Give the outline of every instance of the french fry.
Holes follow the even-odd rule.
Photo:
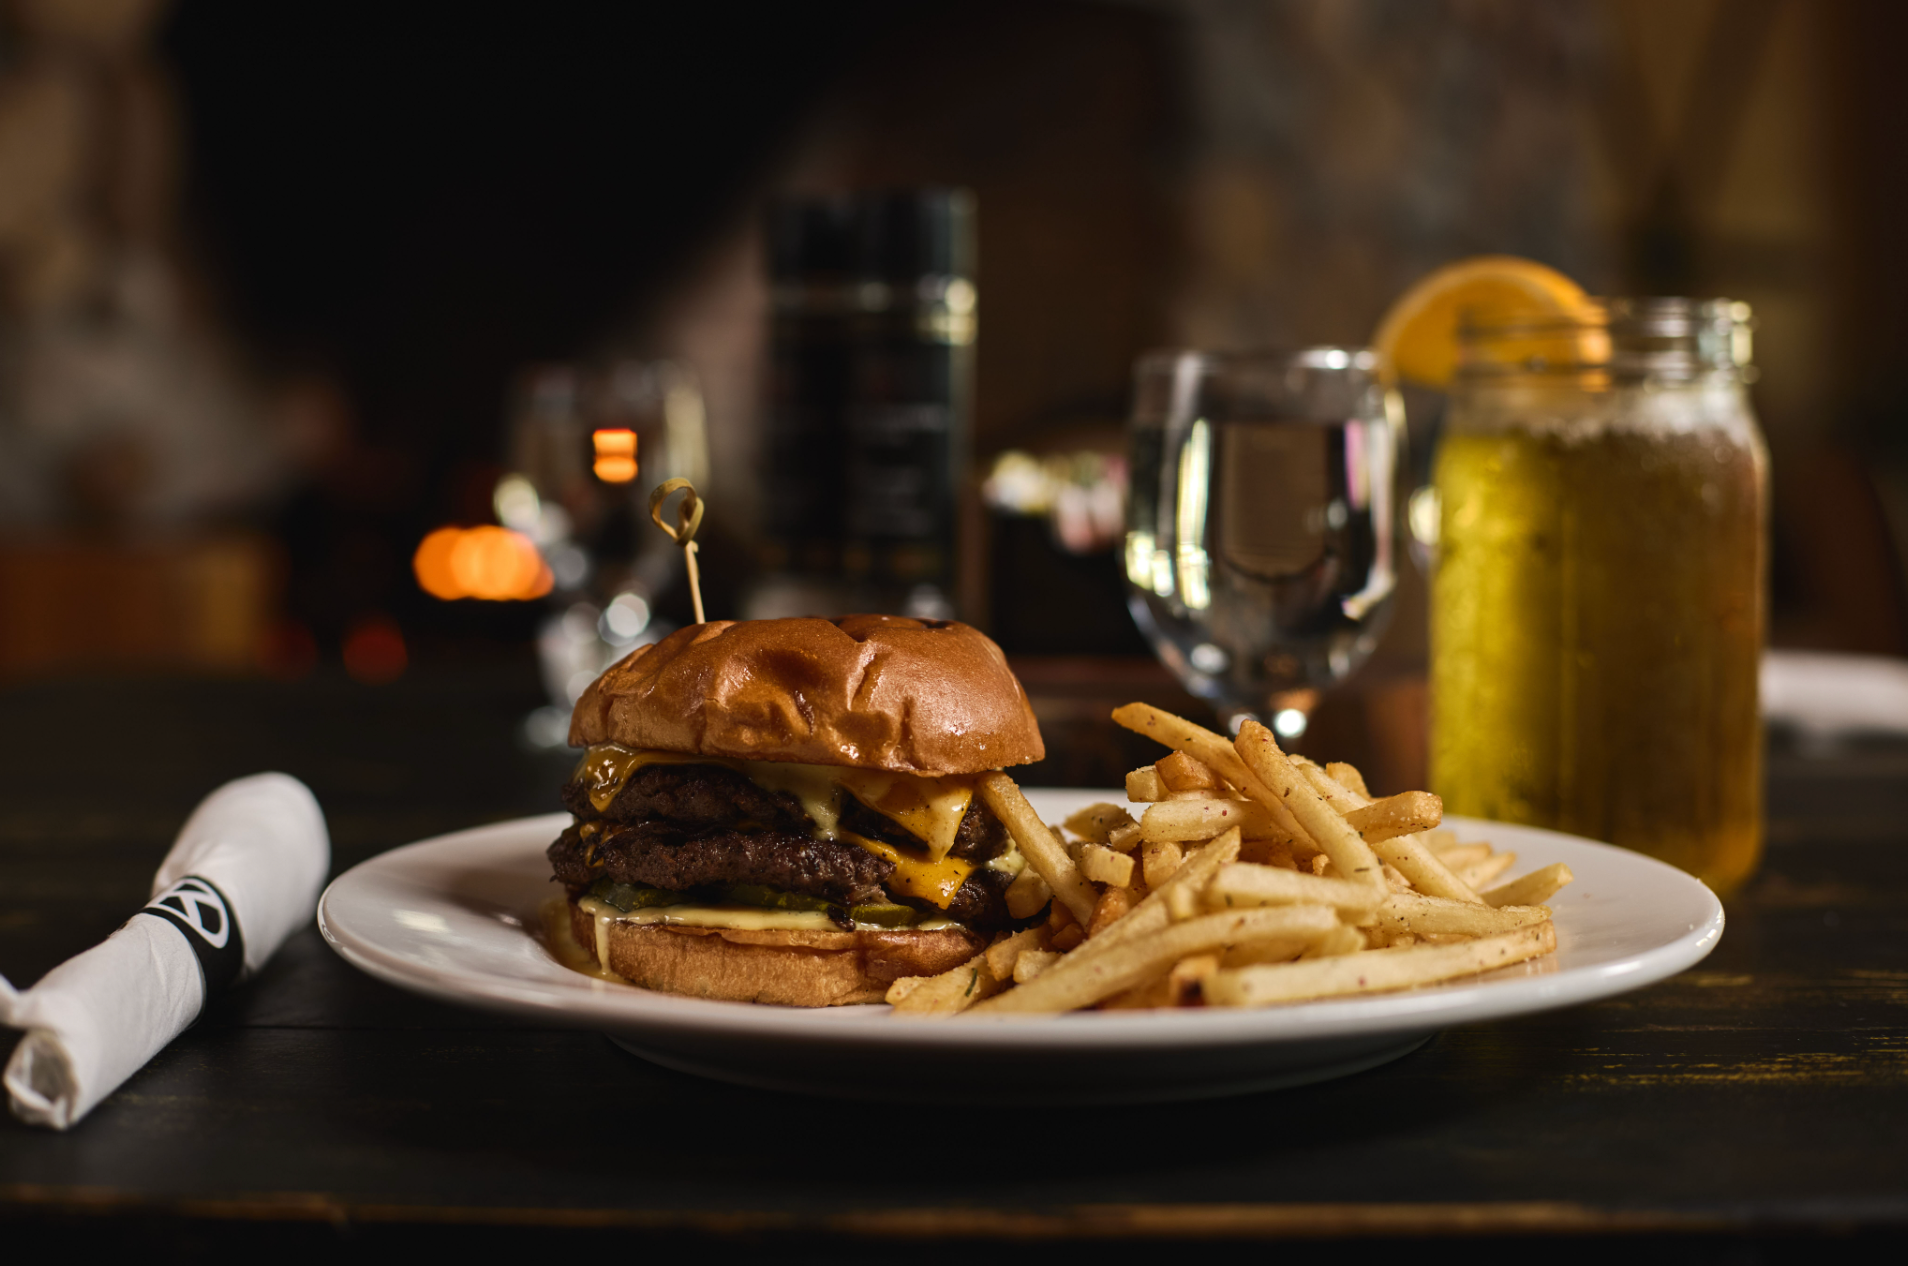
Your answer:
[[[1183,859],[1182,851],[1177,843],[1158,841],[1150,841],[1142,845],[1141,852],[1144,882],[1150,887],[1157,888],[1168,880],[1181,866]]]
[[[1091,937],[1125,916],[1136,902],[1130,889],[1122,886],[1108,889],[1101,894],[1086,928],[1087,937]]]
[[[1018,957],[1028,950],[1046,949],[1049,933],[1044,925],[1038,925],[1002,938],[983,952],[987,967],[996,980],[1004,982],[1012,977]]]
[[[982,776],[977,787],[985,804],[1008,829],[1031,868],[1038,872],[1052,890],[1056,900],[1065,905],[1082,923],[1090,918],[1097,896],[1064,848],[1033,810],[1016,784],[1005,773],[993,772]]]
[[[951,1016],[1000,991],[1007,982],[990,969],[986,952],[959,966],[935,976],[900,978],[891,985],[885,997],[897,1015],[928,1017]]]
[[[1090,842],[1104,844],[1115,829],[1133,825],[1133,819],[1124,807],[1110,803],[1103,802],[1091,805],[1067,817],[1063,824],[1067,831]]]
[[[1293,840],[1289,842],[1289,848],[1294,860],[1303,866],[1311,861],[1314,857],[1321,856],[1321,850],[1309,838]]]
[[[1566,864],[1558,862],[1482,893],[1484,904],[1495,907],[1541,905],[1575,878]]]
[[[1288,962],[1300,956],[1321,938],[1290,937],[1268,939],[1230,947],[1221,956],[1221,967],[1232,968],[1262,964]],[[1355,929],[1361,949],[1365,942],[1363,932]]]
[[[1205,912],[1202,902],[1201,894],[1188,887],[1183,886],[1173,890],[1167,897],[1167,907],[1173,921],[1183,921],[1194,918]]]
[[[1496,908],[1483,904],[1460,902],[1408,893],[1393,893],[1377,910],[1377,925],[1395,933],[1404,932],[1419,936],[1455,934],[1477,936],[1501,934],[1547,920],[1550,912],[1544,906],[1508,906]]]
[[[1454,868],[1454,873],[1475,892],[1490,886],[1515,863],[1517,856],[1515,852],[1501,852],[1459,868]]]
[[[1170,791],[1214,791],[1221,786],[1220,780],[1211,767],[1182,751],[1177,751],[1157,762],[1154,767],[1163,787]]]
[[[1150,765],[1133,770],[1126,775],[1126,794],[1130,802],[1151,802],[1160,800],[1163,790],[1155,767]]]
[[[1168,975],[1158,975],[1111,996],[1097,1005],[1102,1010],[1132,1010],[1155,1009],[1173,1006],[1177,1001],[1173,985]]]
[[[1173,922],[1166,904],[1168,895],[1174,888],[1184,885],[1196,892],[1202,890],[1219,868],[1236,859],[1239,845],[1237,832],[1229,832],[1199,850],[1162,886],[1153,891],[1127,915],[1110,925],[1077,952],[1069,954],[1042,974],[1042,979],[1053,972],[1061,973],[1063,979],[1060,989],[1068,989],[1067,979],[1090,971],[1093,963],[1120,945],[1163,929]],[[1036,1009],[1070,1009],[1065,1007],[1045,1008],[1036,1005]],[[1061,948],[1056,938],[1053,948]],[[1057,988],[1050,984],[1043,988]]]
[[[1371,847],[1383,861],[1396,867],[1417,890],[1428,895],[1476,902],[1482,900],[1413,836],[1406,835],[1379,842]],[[1346,812],[1362,807],[1361,799],[1318,771],[1300,771],[1316,789],[1337,811]]]
[[[1366,947],[1366,937],[1361,929],[1346,925],[1342,925],[1333,929],[1305,948],[1298,957],[1302,959],[1328,958],[1363,952]]]
[[[1016,919],[1033,918],[1052,898],[1052,891],[1045,881],[1035,869],[1030,866],[1021,871],[1005,891],[1004,898],[1009,914]]]
[[[1063,955],[1053,950],[1024,950],[1016,959],[1013,971],[1013,980],[1018,985],[1025,984],[1054,963],[1061,960]]]
[[[1144,936],[1132,937],[1082,965],[1078,955],[1051,967],[1027,985],[988,998],[985,1009],[992,1014],[1058,1012],[1090,1006],[1138,984],[1184,958],[1255,940],[1298,935],[1322,936],[1338,923],[1333,912],[1325,906],[1302,905],[1260,908],[1200,916]]]
[[[1277,867],[1287,871],[1294,871],[1298,869],[1292,846],[1284,840],[1262,839],[1246,839],[1242,844],[1240,860],[1260,865]]]
[[[1217,954],[1194,955],[1173,965],[1164,974],[1152,976],[1096,1005],[1103,1010],[1146,1009],[1177,1007],[1196,1004],[1200,999],[1199,982],[1218,969],[1221,957]]]
[[[1286,758],[1269,729],[1248,718],[1242,727],[1235,747],[1244,765],[1273,793],[1325,853],[1343,877],[1382,888],[1380,864],[1372,849],[1332,806],[1314,790],[1309,779]],[[1319,779],[1335,787],[1333,783],[1318,770]]]
[[[1090,881],[1123,889],[1130,884],[1135,869],[1133,858],[1128,854],[1118,853],[1100,844],[1084,844],[1079,851],[1078,864],[1082,874]]]
[[[1186,1005],[1199,997],[1201,981],[1218,970],[1220,963],[1219,954],[1206,953],[1192,956],[1181,960],[1173,966],[1166,977],[1170,998],[1168,1005]]]
[[[1368,799],[1372,798],[1361,772],[1353,765],[1343,762],[1333,762],[1326,765],[1325,771],[1328,776],[1355,794]]]
[[[1243,834],[1255,838],[1278,838],[1284,835],[1265,808],[1252,802],[1227,799],[1200,798],[1151,804],[1143,813],[1139,823],[1141,837],[1146,840],[1178,842],[1209,839],[1234,826],[1239,826]]]
[[[1552,952],[1556,943],[1553,924],[1546,922],[1511,932],[1456,944],[1385,949],[1292,963],[1221,970],[1203,981],[1203,994],[1209,1004],[1229,1006],[1261,1006],[1325,997],[1399,990],[1492,970]],[[1016,990],[985,1001],[982,1006],[996,1007],[1022,991]],[[1194,926],[1184,923],[1172,931]]]
[[[1438,859],[1455,872],[1473,864],[1487,859],[1493,855],[1492,846],[1487,843],[1478,842],[1461,844],[1454,843],[1441,848],[1430,849]]]
[[[1232,744],[1218,734],[1158,708],[1142,703],[1132,703],[1113,709],[1112,718],[1119,725],[1198,759],[1236,788],[1267,808],[1280,828],[1296,840],[1311,843],[1311,839],[1281,802],[1243,762]]]
[[[1304,999],[1404,989],[1505,966],[1555,949],[1556,932],[1544,900],[1571,880],[1567,866],[1555,866],[1477,894],[1514,864],[1516,855],[1462,842],[1442,821],[1442,802],[1427,791],[1373,798],[1357,768],[1286,754],[1266,727],[1247,721],[1235,742],[1147,704],[1116,708],[1115,721],[1172,749],[1169,755],[1128,775],[1128,797],[1147,806],[1137,822],[1120,804],[1093,804],[1057,826],[1043,825],[1006,775],[987,775],[978,791],[1018,842],[1028,868],[1008,889],[1010,912],[1050,903],[1042,925],[1000,940],[976,959],[940,976],[895,982],[889,997],[902,1014],[1042,1014],[1088,1007],[1261,1006]]]
[[[1339,879],[1319,877],[1260,865],[1234,863],[1220,869],[1206,889],[1206,903],[1215,908],[1221,908],[1308,903],[1329,905],[1351,916],[1368,915],[1379,908],[1383,895],[1371,886]]]
[[[1411,836],[1402,836],[1376,844],[1374,848],[1386,862],[1396,867],[1418,891],[1455,900],[1481,902],[1475,892]]]
[[[1369,802],[1344,814],[1348,823],[1370,843],[1436,827],[1442,816],[1442,803],[1440,798],[1427,792],[1411,791]]]

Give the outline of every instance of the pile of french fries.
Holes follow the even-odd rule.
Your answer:
[[[1557,940],[1546,901],[1573,878],[1561,862],[1500,884],[1517,857],[1440,829],[1442,802],[1424,791],[1373,799],[1357,769],[1343,764],[1319,765],[1282,751],[1268,729],[1248,720],[1235,741],[1147,704],[1115,709],[1114,720],[1173,749],[1172,755],[1127,775],[1127,799],[1147,805],[1137,822],[1125,806],[1096,803],[1054,828],[1042,822],[1013,781],[1001,772],[984,776],[978,792],[1014,837],[1028,864],[1005,895],[1016,920],[1051,909],[1045,921],[998,939],[974,959],[940,975],[898,979],[886,996],[898,1015],[938,1016],[1204,1005],[1252,1007],[1404,989],[1496,969],[1554,951]]]

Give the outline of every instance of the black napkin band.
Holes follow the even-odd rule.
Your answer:
[[[196,876],[186,876],[165,890],[138,913],[155,916],[177,928],[192,949],[202,971],[206,1001],[238,980],[244,965],[243,935],[228,901],[212,882]]]

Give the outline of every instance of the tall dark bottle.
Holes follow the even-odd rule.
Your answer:
[[[844,571],[859,591],[909,615],[953,617],[960,495],[971,444],[970,419],[977,298],[973,277],[974,233],[972,196],[960,191],[934,190],[871,195],[862,200],[857,249],[861,298],[855,318],[844,510]]]
[[[976,311],[973,202],[964,191],[931,190],[864,194],[780,203],[770,216],[773,305],[765,490],[765,577],[753,592],[748,614],[762,616],[863,609],[939,617],[953,616],[960,494],[968,457]]]
[[[766,538],[763,563],[772,581],[826,587],[841,576],[845,484],[843,460],[851,398],[853,318],[856,304],[857,222],[855,200],[845,197],[780,202],[771,209],[769,224],[771,291],[770,365],[763,489]]]

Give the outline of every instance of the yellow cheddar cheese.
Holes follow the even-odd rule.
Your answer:
[[[841,837],[895,864],[896,870],[891,883],[894,888],[907,895],[926,900],[943,909],[947,908],[975,867],[973,863],[951,858],[934,861],[911,856],[884,842],[845,832]]]

